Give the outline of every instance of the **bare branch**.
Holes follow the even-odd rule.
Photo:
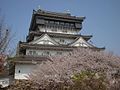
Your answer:
[[[10,37],[11,33],[11,32],[10,28],[6,27],[4,23],[4,18],[2,17],[0,17],[0,54],[6,54],[6,52],[10,43],[10,42],[12,38]]]

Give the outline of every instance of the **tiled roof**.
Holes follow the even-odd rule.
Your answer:
[[[79,35],[66,34],[56,33],[46,32],[42,32],[36,31],[38,32],[34,31],[32,31],[29,33],[29,37],[28,35],[27,40],[33,39],[33,36],[41,36],[41,35],[46,33],[51,37],[62,37],[71,38],[75,38],[76,39],[78,37],[82,37],[87,41],[93,36],[91,35],[83,35],[77,34]]]
[[[59,46],[55,45],[49,45],[35,44],[31,44],[24,42],[20,42],[19,47],[22,49],[31,48],[29,49],[34,49],[47,50],[60,50],[69,51],[74,50],[72,49],[77,47],[73,47],[64,45]]]
[[[24,56],[15,57],[15,60],[13,61],[16,65],[17,63],[22,64],[38,64],[44,61],[48,61],[47,60],[51,61],[49,57],[35,56],[28,56],[24,55]]]
[[[63,45],[59,46],[53,45],[49,45],[35,44],[29,44],[25,42],[21,42],[20,41],[19,46],[21,50],[29,49],[33,49],[46,50],[60,50],[67,51],[71,51],[76,48],[88,48],[96,50],[104,50],[105,48],[106,47],[101,48],[95,47],[86,47],[78,46],[80,47],[73,46],[69,46]]]
[[[45,16],[48,16],[60,18],[72,19],[81,20],[85,19],[85,17],[83,16],[79,17],[75,16],[73,16],[69,13],[61,13],[48,11],[39,9],[39,10],[36,11],[34,10],[33,14],[37,14]]]

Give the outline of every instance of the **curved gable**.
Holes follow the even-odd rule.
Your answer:
[[[42,35],[40,37],[35,40],[29,43],[34,44],[45,44],[54,45],[58,45],[58,43],[56,42],[50,37],[46,34]]]
[[[71,46],[75,46],[88,47],[93,47],[93,45],[92,45],[86,41],[81,37],[79,38],[70,45]]]

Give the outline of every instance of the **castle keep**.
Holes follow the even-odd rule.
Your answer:
[[[48,58],[48,56],[54,56],[63,55],[67,52],[71,51],[75,48],[89,48],[97,50],[101,50],[105,48],[99,48],[95,46],[88,42],[91,39],[92,35],[81,35],[80,32],[82,28],[82,22],[84,21],[85,17],[81,17],[73,16],[69,13],[60,13],[47,11],[39,9],[40,10],[35,11],[34,9],[33,12],[31,22],[28,35],[26,38],[26,42],[19,42],[17,50],[17,58],[15,62],[15,79],[27,79],[24,77],[28,74],[29,74],[36,64],[41,62],[42,61],[46,61]]]

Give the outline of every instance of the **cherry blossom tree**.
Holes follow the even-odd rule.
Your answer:
[[[56,87],[58,85],[63,84],[67,86],[71,86],[73,84],[73,80],[71,78],[75,75],[81,73],[81,71],[90,71],[95,73],[96,77],[100,78],[101,73],[105,75],[106,77],[105,79],[110,82],[106,83],[106,87],[110,89],[111,86],[115,86],[115,85],[119,86],[120,74],[120,57],[118,56],[113,55],[112,53],[108,53],[104,51],[94,51],[90,49],[79,48],[63,56],[60,56],[50,57],[50,60],[39,65],[39,63],[37,66],[35,70],[30,74],[28,78],[33,81],[39,84],[41,87],[42,88],[50,87],[52,84],[52,87]],[[116,78],[118,79],[115,79]]]

